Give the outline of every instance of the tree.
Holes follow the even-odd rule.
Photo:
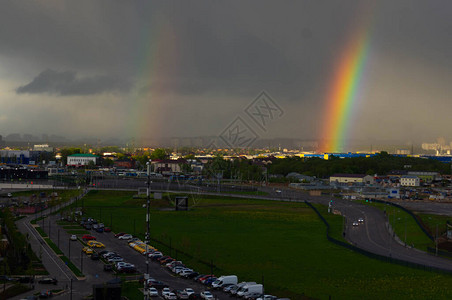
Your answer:
[[[157,148],[150,154],[150,158],[153,160],[163,160],[169,157],[169,156],[166,150],[162,148]]]

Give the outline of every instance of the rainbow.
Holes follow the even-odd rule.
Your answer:
[[[144,43],[137,49],[136,58],[136,62],[138,74],[138,83],[129,102],[128,122],[124,129],[127,136],[131,137],[133,142],[139,144],[148,144],[150,137],[158,137],[162,128],[161,124],[167,123],[170,117],[168,100],[172,97],[170,93],[171,89],[171,79],[177,71],[177,66],[179,62],[178,43],[179,42],[173,24],[162,16],[157,19],[148,26],[142,29],[141,35],[141,39]]]
[[[353,115],[353,111],[356,106],[363,77],[363,72],[365,68],[370,46],[370,27],[371,19],[368,14],[361,14],[362,18],[365,22],[359,22],[358,25],[352,26],[355,28],[349,36],[347,41],[336,63],[327,96],[326,110],[324,115],[323,124],[321,135],[323,141],[320,146],[320,152],[327,153],[341,152],[345,150],[345,141],[348,136],[351,126],[351,122]]]

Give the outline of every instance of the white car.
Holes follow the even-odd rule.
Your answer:
[[[190,295],[195,293],[195,291],[191,288],[185,288],[184,290],[190,297]]]
[[[72,241],[76,241],[77,240],[77,236],[75,235],[71,235],[70,240]]]
[[[181,270],[179,274],[179,275],[184,277],[189,275],[189,274],[193,273],[193,270],[188,268],[184,268],[186,269]]]
[[[148,295],[152,297],[159,296],[158,291],[156,288],[152,287],[151,286],[148,290]]]
[[[171,290],[168,288],[163,288],[162,291],[162,295],[164,298],[167,294],[171,293]]]
[[[200,293],[201,297],[201,298],[206,299],[214,299],[213,294],[208,291],[204,291]]]
[[[169,293],[165,295],[164,296],[165,299],[170,300],[176,300],[177,298],[176,294],[172,292]]]
[[[116,265],[117,268],[124,267],[135,267],[135,265],[133,264],[121,261],[119,262],[117,262]]]
[[[108,261],[108,262],[112,263],[111,262],[115,263],[118,262],[122,262],[124,259],[121,257],[111,257],[113,258],[109,258]]]
[[[149,252],[148,257],[152,258],[150,257],[156,256],[163,255],[161,252],[157,251],[157,252],[150,253]]]
[[[130,234],[125,234],[123,235],[118,237],[118,239],[127,240],[131,239],[134,237]]]

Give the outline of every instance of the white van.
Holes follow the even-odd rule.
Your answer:
[[[261,284],[255,284],[251,285],[246,285],[241,288],[237,293],[237,296],[242,297],[243,297],[246,295],[254,293],[263,293],[263,285]]]
[[[238,277],[235,275],[226,275],[228,276],[222,275],[216,281],[212,283],[212,287],[217,289],[221,288],[225,285],[230,284],[234,284],[235,286],[238,282]]]

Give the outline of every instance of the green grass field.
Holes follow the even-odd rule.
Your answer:
[[[334,299],[395,299],[399,298],[424,299],[444,299],[452,297],[452,289],[448,288],[452,282],[452,276],[434,273],[391,264],[368,258],[328,242],[326,238],[326,227],[311,208],[302,203],[283,203],[271,201],[239,199],[216,197],[194,199],[195,205],[188,211],[179,211],[167,210],[165,200],[151,200],[154,205],[151,214],[151,233],[152,237],[172,247],[171,255],[176,256],[175,248],[190,255],[177,254],[186,264],[203,273],[210,273],[210,261],[216,266],[215,274],[238,274],[239,280],[264,282],[266,292],[299,300],[304,295],[315,298],[326,299],[330,296]],[[124,192],[93,191],[88,194],[84,200],[86,216],[99,219],[108,226],[112,220],[114,232],[124,231],[142,236],[145,230],[143,199],[132,199],[134,193]],[[322,213],[333,226],[331,234],[338,239],[341,234],[342,217],[326,214],[326,207],[323,207]],[[168,253],[169,249],[161,244],[155,243],[157,247]]]

